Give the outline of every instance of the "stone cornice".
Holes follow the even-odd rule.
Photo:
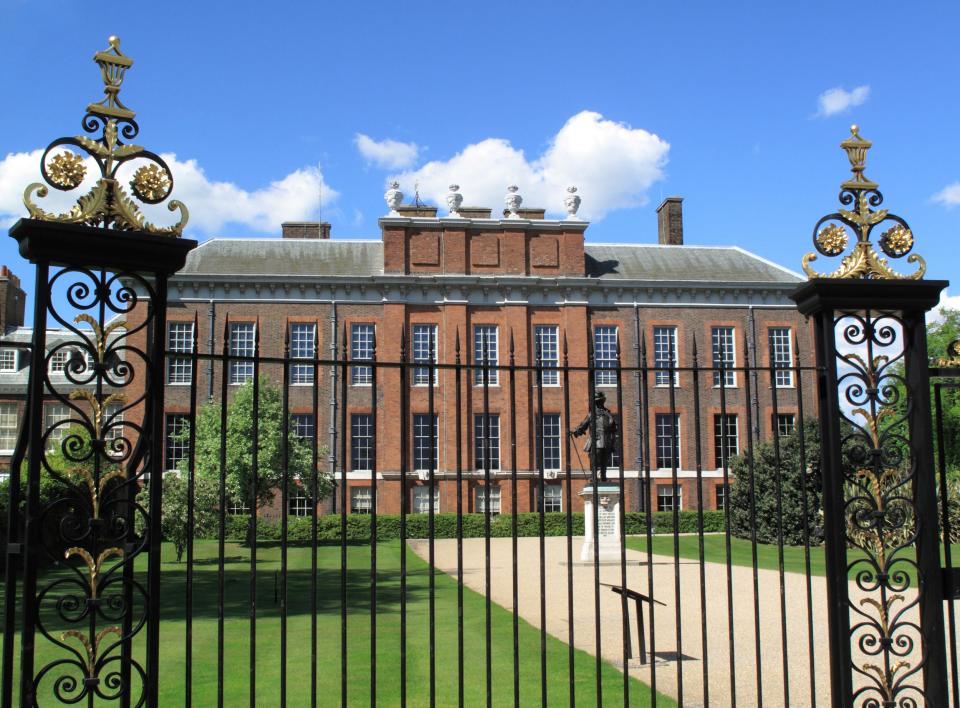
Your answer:
[[[387,216],[379,219],[378,223],[381,228],[410,228],[491,231],[535,231],[584,232],[589,225],[588,221],[572,220],[539,220],[517,219],[473,219],[442,217],[437,218],[419,217],[399,217]]]

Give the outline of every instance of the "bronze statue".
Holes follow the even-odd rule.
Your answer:
[[[583,449],[590,455],[592,479],[595,483],[599,474],[599,481],[606,481],[606,471],[616,446],[617,432],[616,418],[604,405],[606,398],[602,391],[596,391],[594,398],[594,408],[575,429],[569,432],[575,438],[587,433],[588,437]]]

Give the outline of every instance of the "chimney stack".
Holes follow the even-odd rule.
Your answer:
[[[24,322],[25,304],[26,297],[24,292],[20,287],[20,279],[5,266],[0,266],[0,334],[6,333],[10,329],[21,326]]]
[[[658,219],[658,240],[660,245],[683,245],[682,202],[684,198],[677,196],[672,196],[664,199],[662,203],[657,209]]]
[[[328,222],[284,222],[281,224],[282,232],[282,238],[287,239],[329,239],[331,226]]]

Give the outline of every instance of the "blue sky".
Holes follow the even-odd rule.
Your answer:
[[[386,3],[198,2],[132,3],[99,13],[78,2],[0,0],[0,32],[7,100],[0,116],[0,221],[6,227],[21,213],[22,186],[40,176],[32,153],[59,136],[77,134],[84,107],[101,96],[100,76],[90,57],[115,33],[134,62],[120,95],[142,125],[138,142],[158,152],[176,154],[177,197],[186,200],[193,216],[187,235],[197,238],[276,235],[283,219],[316,218],[322,179],[324,219],[332,222],[334,238],[377,238],[387,178],[399,174],[405,194],[418,182],[427,201],[441,201],[449,181],[459,182],[466,203],[501,208],[506,186],[517,182],[526,204],[561,214],[562,186],[578,185],[594,242],[655,242],[656,208],[662,196],[683,195],[687,244],[736,244],[797,271],[818,217],[836,209],[839,185],[850,173],[839,144],[854,121],[874,144],[865,174],[881,184],[886,207],[909,220],[931,277],[956,280],[950,295],[960,295],[960,268],[955,257],[960,213],[960,100],[957,77],[960,6],[954,3],[877,3],[840,12],[834,4],[604,3]],[[1,239],[0,259],[30,283],[31,271],[18,257],[12,240]]]

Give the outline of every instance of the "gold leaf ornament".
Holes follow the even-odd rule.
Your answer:
[[[47,168],[51,183],[59,188],[67,190],[77,187],[82,182],[86,172],[86,167],[81,156],[69,151],[64,151],[53,156]]]
[[[909,252],[913,248],[914,240],[911,230],[898,223],[893,227],[882,234],[879,243],[882,249],[888,256],[895,257],[900,257]]]
[[[135,195],[142,200],[148,202],[157,202],[163,200],[169,194],[171,187],[171,182],[167,173],[154,163],[140,168],[134,173],[130,186]]]
[[[846,231],[842,226],[835,224],[830,224],[821,230],[816,237],[816,241],[819,248],[825,255],[832,256],[838,255],[846,249],[849,239]]]

